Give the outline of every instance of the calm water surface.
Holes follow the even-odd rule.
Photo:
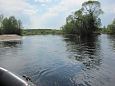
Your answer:
[[[15,42],[0,42],[0,66],[5,68],[13,72],[22,76],[22,75],[26,75],[30,77],[35,84],[39,86],[115,86],[115,36],[106,35],[102,35],[89,37],[83,37],[83,38],[72,36],[51,35],[39,35],[37,36],[24,36],[21,41]]]

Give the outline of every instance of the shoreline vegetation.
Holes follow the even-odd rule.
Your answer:
[[[108,34],[115,35],[115,19],[113,19],[112,23],[106,26],[105,26],[102,28],[101,20],[100,15],[102,15],[104,13],[102,9],[101,8],[101,3],[98,1],[94,1],[88,0],[90,1],[83,2],[81,8],[78,10],[74,12],[70,15],[67,17],[66,18],[66,24],[61,27],[62,30],[64,34],[72,34],[80,36],[88,36],[100,34],[102,33],[103,34]]]
[[[6,34],[0,35],[0,42],[3,41],[16,41],[21,40],[22,36],[35,35],[58,35],[62,34],[62,31],[60,30],[46,29],[23,29],[21,35],[15,34]]]
[[[103,15],[103,11],[101,9],[101,3],[98,1],[94,1],[88,0],[90,1],[87,1],[83,3],[82,4],[81,8],[78,10],[74,12],[66,18],[66,24],[62,26],[63,33],[64,32],[68,34],[76,34],[80,36],[89,36],[94,34],[95,33],[99,32],[101,30],[99,29],[101,25],[101,19],[99,17],[102,13]]]

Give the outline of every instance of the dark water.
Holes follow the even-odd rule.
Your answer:
[[[115,86],[115,36],[105,35],[94,36],[88,37],[81,37],[83,38],[72,36],[62,36],[54,35],[56,36],[48,35],[43,36],[38,35],[40,36],[24,36],[21,41],[13,42],[0,42],[0,66],[5,68],[17,74],[21,75],[25,75],[29,76],[36,85],[41,86]]]

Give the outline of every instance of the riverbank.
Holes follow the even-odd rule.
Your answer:
[[[12,41],[21,40],[21,36],[14,34],[12,35],[0,35],[0,41]]]

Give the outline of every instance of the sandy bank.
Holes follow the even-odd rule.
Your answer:
[[[21,40],[21,36],[19,36],[14,34],[12,35],[0,35],[0,41],[12,41]]]

